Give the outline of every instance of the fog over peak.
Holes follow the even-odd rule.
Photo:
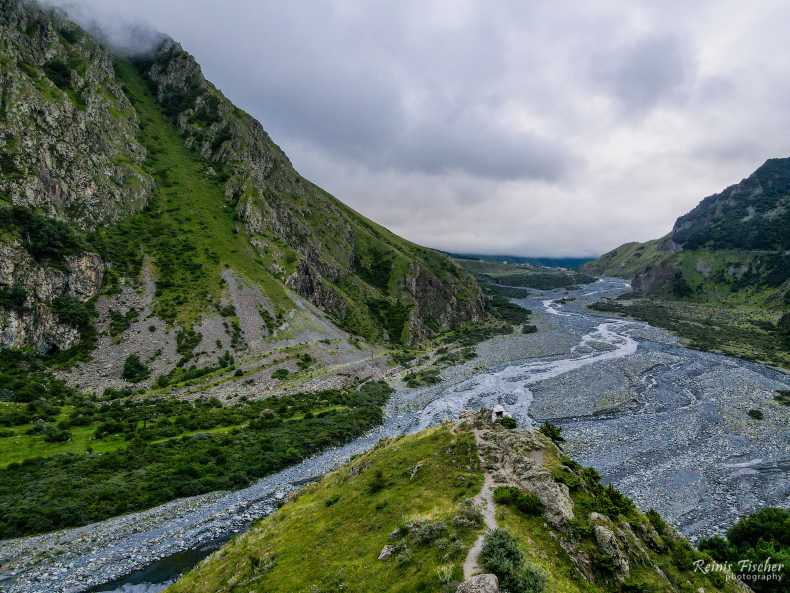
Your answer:
[[[790,55],[784,24],[790,19],[790,3],[768,0],[752,6],[737,2],[600,2],[586,6],[546,2],[416,1],[396,3],[335,0],[296,3],[250,0],[136,0],[51,0],[91,30],[99,28],[111,44],[128,52],[148,52],[167,33],[197,57],[206,74],[230,99],[257,117],[302,173],[356,209],[411,240],[445,250],[539,256],[597,255],[626,241],[655,238],[669,231],[676,217],[691,209],[702,198],[746,176],[768,157],[790,155],[788,95]]]

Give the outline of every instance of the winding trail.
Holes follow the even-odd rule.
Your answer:
[[[468,553],[463,565],[463,570],[465,581],[480,572],[479,559],[487,532],[496,529],[497,525],[495,514],[495,503],[493,497],[493,477],[487,470],[484,475],[484,482],[480,492],[473,500],[476,505],[480,506],[483,515],[484,523],[486,528],[478,537]],[[478,431],[475,429],[474,433],[477,444],[480,445],[480,439]]]

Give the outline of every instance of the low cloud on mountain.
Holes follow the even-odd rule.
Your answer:
[[[790,17],[790,5],[779,1],[748,5],[736,2],[601,2],[587,5],[544,2],[363,2],[325,1],[288,3],[255,1],[159,0],[78,0],[58,3],[87,25],[95,24],[120,46],[143,49],[153,38],[138,32],[147,28],[170,34],[195,55],[207,74],[230,98],[256,116],[303,174],[365,214],[418,242],[443,249],[536,255],[593,255],[629,240],[654,238],[668,232],[676,217],[735,178],[746,175],[767,157],[790,154],[787,68],[790,54],[784,25]]]

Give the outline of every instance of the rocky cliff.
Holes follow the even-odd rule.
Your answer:
[[[769,159],[749,177],[717,194],[705,198],[693,210],[677,219],[670,234],[660,239],[643,243],[626,243],[585,266],[589,272],[632,279],[634,291],[643,295],[725,300],[749,298],[755,302],[781,308],[790,304],[790,185],[790,158]]]
[[[141,168],[146,152],[137,139],[138,125],[136,113],[116,80],[110,53],[59,13],[12,0],[0,1],[0,206],[2,210],[0,232],[0,345],[67,349],[78,342],[79,330],[54,304],[72,299],[84,303],[97,295],[102,281],[103,261],[72,239],[70,228],[78,232],[109,224],[143,208],[152,194],[154,180]]]
[[[372,342],[414,343],[466,322],[484,319],[483,296],[473,278],[440,253],[411,244],[361,216],[301,176],[256,120],[235,106],[203,76],[198,63],[175,42],[165,37],[150,55],[127,58],[115,54],[59,12],[22,0],[0,0],[0,208],[0,249],[4,250],[0,279],[0,345],[51,351],[72,348],[93,331],[93,303],[100,294],[113,295],[123,286],[141,286],[144,268],[156,283],[153,314],[188,331],[228,298],[222,274],[229,271],[262,290],[263,324],[271,329],[296,307],[289,290],[317,305],[339,326]],[[189,211],[200,210],[200,221]],[[195,196],[204,198],[201,210]]]

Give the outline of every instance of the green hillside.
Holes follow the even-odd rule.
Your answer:
[[[707,559],[653,513],[643,514],[614,489],[601,485],[597,474],[570,461],[547,438],[536,431],[514,431],[492,424],[483,415],[458,425],[449,424],[384,443],[302,491],[271,516],[264,519],[205,560],[168,589],[168,593],[305,592],[453,592],[465,577],[463,569],[497,575],[501,590],[513,593],[635,591],[736,591],[722,574],[705,575],[693,572],[694,559]],[[495,532],[484,530],[484,502],[470,500],[481,490],[485,474],[493,483]],[[478,559],[467,557],[474,541],[484,542]]]
[[[409,243],[359,214],[302,177],[257,121],[234,105],[204,77],[197,62],[174,41],[164,38],[146,58],[117,56],[58,11],[20,0],[4,0],[0,24],[0,62],[3,66],[0,144],[0,249],[12,264],[0,273],[0,328],[4,346],[33,347],[41,351],[68,350],[80,341],[83,360],[92,347],[91,312],[95,298],[141,282],[143,269],[156,281],[154,316],[188,331],[222,303],[225,270],[257,286],[268,301],[266,313],[278,322],[297,307],[289,290],[318,306],[339,326],[374,343],[414,344],[460,325],[485,319],[484,302],[476,281],[442,253]],[[81,323],[69,323],[55,310],[57,298],[74,299],[86,307]],[[36,244],[30,242],[31,230],[45,228]]]
[[[633,292],[617,302],[607,301],[594,305],[597,310],[628,315],[677,332],[693,347],[718,351],[790,369],[790,342],[786,328],[790,325],[790,257],[786,245],[790,232],[790,158],[769,160],[745,180],[703,200],[690,212],[677,220],[671,233],[663,238],[643,243],[626,243],[583,267],[587,272],[630,279]]]

